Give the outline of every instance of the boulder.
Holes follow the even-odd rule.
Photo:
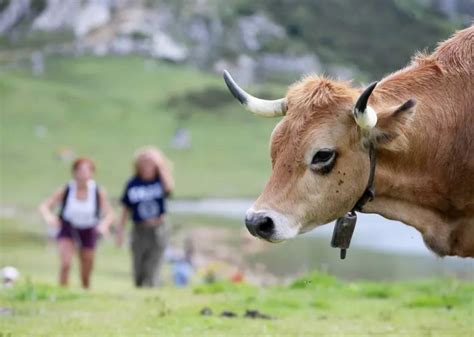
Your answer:
[[[66,28],[71,30],[81,8],[81,2],[76,0],[47,0],[47,5],[45,9],[34,21],[32,27],[33,30],[52,31]]]
[[[178,63],[184,62],[188,56],[188,51],[185,46],[180,44],[174,40],[168,35],[161,31],[157,31],[153,35],[150,48],[150,53],[153,57],[166,60],[173,62]]]
[[[115,38],[110,42],[108,49],[108,52],[113,54],[116,55],[127,55],[137,51],[136,45],[133,39],[127,36],[120,36]]]
[[[298,77],[303,74],[312,73],[320,73],[322,69],[319,59],[314,54],[296,55],[267,53],[258,58],[257,63],[256,70],[260,76],[260,77],[267,78],[282,76],[291,77]]]
[[[272,21],[262,14],[254,14],[256,15],[246,16],[238,19],[238,30],[240,34],[240,37],[243,47],[251,51],[257,51],[261,49],[263,44],[273,39],[278,39],[286,37],[285,29]]]
[[[232,62],[222,59],[218,61],[214,64],[213,70],[217,73],[222,74],[225,68],[229,71],[237,82],[242,85],[245,85],[253,83],[257,80],[256,67],[257,69],[257,63],[251,56],[244,54],[238,56],[237,61]]]
[[[96,3],[89,3],[83,7],[78,14],[74,23],[74,27],[73,27],[76,37],[82,37],[88,34],[92,30],[100,27],[106,25],[110,21],[111,17],[110,8],[104,4]]]

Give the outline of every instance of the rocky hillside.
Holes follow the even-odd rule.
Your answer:
[[[110,55],[140,54],[177,63],[187,63],[203,69],[219,71],[225,67],[233,69],[241,81],[290,79],[308,72],[324,72],[337,77],[366,79],[378,77],[403,65],[416,49],[431,48],[436,42],[449,36],[455,29],[469,24],[474,14],[474,2],[470,0],[332,0],[259,0],[236,0],[230,1],[204,0],[0,0],[0,60],[10,60],[35,51],[35,55],[52,53]]]

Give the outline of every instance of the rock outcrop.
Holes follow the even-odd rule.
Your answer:
[[[204,0],[191,0],[176,2],[160,0],[10,0],[0,3],[0,35],[13,36],[16,41],[20,35],[33,35],[37,32],[68,32],[71,37],[71,43],[65,44],[61,39],[61,45],[52,41],[43,47],[44,55],[60,49],[61,53],[104,55],[120,55],[139,54],[176,63],[189,63],[201,69],[212,69],[220,72],[224,67],[231,69],[242,83],[253,82],[257,79],[264,80],[270,77],[292,77],[299,76],[303,73],[323,71],[337,77],[351,77],[358,72],[349,65],[332,65],[326,56],[324,65],[314,53],[320,50],[308,46],[302,49],[288,43],[296,40],[288,26],[284,27],[270,18],[271,11],[256,11],[245,13],[226,13],[227,6],[224,2]],[[436,8],[450,17],[474,11],[474,6],[468,4],[470,0],[419,0],[419,4]]]

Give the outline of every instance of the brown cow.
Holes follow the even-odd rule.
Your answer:
[[[258,99],[243,91],[225,71],[224,77],[231,92],[250,111],[265,117],[285,116],[274,129],[271,138],[272,174],[263,192],[246,215],[246,224],[251,234],[272,242],[288,239],[342,216],[353,207],[366,188],[369,172],[368,146],[374,146],[377,159],[375,179],[375,198],[364,206],[363,212],[379,214],[389,219],[399,220],[417,229],[430,249],[440,256],[451,255],[474,258],[474,25],[457,33],[438,47],[431,55],[417,54],[407,67],[382,79],[372,92],[373,86],[362,94],[369,103],[361,108],[354,104],[364,90],[352,87],[349,83],[316,76],[309,76],[292,85],[283,99],[271,101]]]

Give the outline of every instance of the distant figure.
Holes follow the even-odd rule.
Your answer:
[[[173,271],[173,280],[176,287],[180,287],[180,288],[188,286],[190,282],[193,275],[194,271],[193,267],[189,260],[188,260],[184,258],[178,260],[174,262]]]
[[[90,277],[93,267],[96,244],[98,234],[106,235],[114,217],[113,211],[107,198],[105,190],[92,179],[96,167],[91,159],[83,157],[75,160],[72,166],[73,180],[61,187],[39,206],[39,211],[48,225],[55,227],[58,231],[57,237],[60,260],[60,269],[59,282],[61,286],[67,286],[72,262],[76,247],[79,251],[81,283],[83,288],[90,288]],[[53,210],[56,206],[60,206],[59,216],[55,214]]]
[[[168,255],[168,260],[173,266],[172,271],[173,281],[176,287],[185,287],[189,285],[193,276],[194,272],[193,260],[194,250],[194,246],[192,240],[188,237],[185,241],[183,251],[170,251]]]
[[[38,76],[39,76],[43,75],[45,70],[43,53],[39,51],[36,51],[31,54],[32,71],[33,75]]]
[[[184,128],[178,128],[175,132],[174,136],[172,140],[172,146],[174,149],[181,150],[186,150],[191,148],[192,143],[191,139],[191,135],[188,129]]]
[[[131,247],[133,264],[134,282],[137,287],[156,287],[160,285],[160,271],[164,253],[168,240],[168,227],[165,220],[166,206],[165,201],[173,189],[173,178],[171,172],[171,165],[168,159],[157,148],[150,146],[139,150],[135,156],[134,169],[134,175],[127,183],[121,199],[123,207],[117,233],[117,243],[120,247],[124,241],[124,229],[130,216],[134,224],[131,233]]]

